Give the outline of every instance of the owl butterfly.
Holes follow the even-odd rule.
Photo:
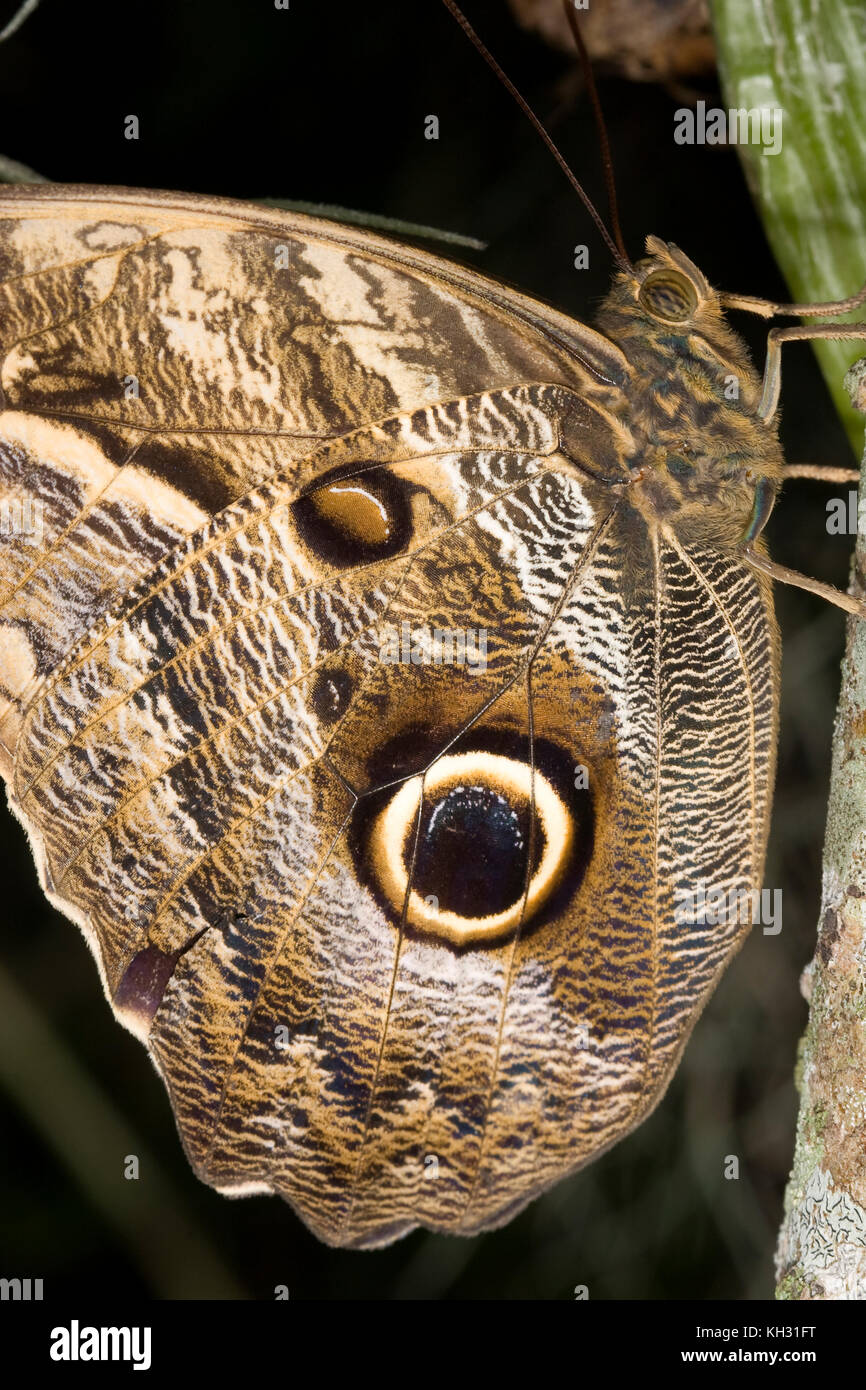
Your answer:
[[[762,383],[724,317],[725,303],[766,313],[785,307],[719,296],[683,252],[652,237],[638,266],[621,259],[595,329],[440,258],[326,221],[221,200],[100,188],[43,186],[0,191],[0,506],[0,763],[49,899],[83,928],[116,1016],[144,1041],[168,1091],[194,1171],[223,1193],[279,1192],[327,1243],[381,1246],[416,1226],[466,1235],[503,1223],[541,1191],[627,1134],[658,1102],[703,1005],[749,923],[682,921],[676,904],[702,881],[725,893],[760,887],[771,797],[777,720],[778,640],[770,587],[774,574],[835,595],[772,566],[759,535],[785,471],[775,428],[780,340],[822,330],[776,330]]]

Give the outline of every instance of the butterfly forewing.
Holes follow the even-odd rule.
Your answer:
[[[773,764],[775,635],[768,590],[735,555],[653,525],[623,498],[637,448],[628,423],[629,362],[613,342],[535,303],[434,258],[314,220],[169,196],[52,190],[0,196],[4,413],[0,419],[3,516],[40,518],[0,535],[2,736],[11,803],[30,833],[46,890],[85,929],[118,1016],[143,1038],[164,1079],[195,1171],[222,1191],[279,1191],[328,1242],[379,1245],[418,1224],[465,1234],[497,1223],[629,1130],[657,1099],[742,925],[681,922],[675,904],[702,879],[726,891],[760,883]]]

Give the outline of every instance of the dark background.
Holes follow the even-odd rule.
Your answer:
[[[637,1132],[588,1169],[564,1182],[502,1230],[470,1241],[415,1233],[381,1253],[336,1252],[317,1243],[277,1198],[228,1201],[197,1182],[184,1159],[163,1088],[141,1046],[114,1021],[79,931],[44,901],[22,831],[4,809],[0,813],[3,1060],[0,1089],[0,1274],[44,1277],[47,1296],[272,1297],[275,1284],[288,1284],[293,1298],[568,1298],[584,1283],[593,1299],[751,1299],[772,1297],[772,1256],[792,1150],[796,1103],[792,1075],[806,1013],[797,981],[814,945],[831,733],[845,620],[809,595],[786,589],[776,595],[785,648],[779,776],[766,884],[783,890],[784,928],[777,938],[753,934],[703,1016],[662,1106]],[[53,179],[337,204],[480,237],[489,249],[455,256],[585,319],[606,287],[611,265],[585,212],[531,128],[437,0],[362,5],[296,0],[282,13],[269,0],[121,6],[47,0],[0,52],[0,151]],[[636,258],[649,231],[680,244],[714,283],[746,293],[786,297],[732,150],[674,145],[673,112],[683,101],[658,88],[598,78],[614,151],[627,245]],[[575,66],[517,28],[504,4],[467,2],[467,9],[511,77],[543,117],[556,116],[556,137],[573,168],[602,202],[597,141],[585,98],[569,104]],[[782,431],[789,461],[854,462],[807,345],[795,345],[784,357]],[[825,488],[793,485],[770,523],[771,546],[777,560],[844,587],[851,542],[825,534]],[[139,1183],[124,1182],[121,1160],[128,1151],[143,1156]],[[591,271],[572,268],[576,243],[590,245]],[[140,141],[123,139],[124,117],[140,117]],[[440,140],[424,140],[424,117],[440,116]],[[724,1180],[725,1155],[739,1156],[740,1180]],[[763,330],[744,320],[759,363]],[[0,25],[17,8],[1,4]]]

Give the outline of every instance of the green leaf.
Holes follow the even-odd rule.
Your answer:
[[[862,0],[711,0],[724,99],[728,108],[775,108],[783,111],[781,149],[773,155],[757,144],[740,144],[738,149],[772,249],[797,302],[816,302],[846,298],[860,288],[866,278],[866,8]],[[863,420],[853,411],[842,381],[848,366],[865,352],[862,343],[850,342],[814,344],[825,378],[858,458],[862,450]],[[862,309],[843,317],[866,318]]]

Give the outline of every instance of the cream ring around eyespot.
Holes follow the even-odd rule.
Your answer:
[[[471,918],[431,905],[412,888],[406,912],[406,924],[418,930],[442,938],[456,945],[487,944],[512,934],[523,921],[528,921],[556,888],[562,865],[569,856],[574,836],[572,817],[547,778],[536,767],[500,755],[478,752],[441,757],[424,776],[411,777],[397,792],[375,822],[372,835],[372,859],[376,878],[394,910],[402,916],[409,877],[403,853],[413,840],[422,793],[428,796],[461,782],[495,788],[506,795],[531,803],[534,790],[534,803],[544,841],[543,854],[524,898],[522,892],[514,904],[500,913]]]

